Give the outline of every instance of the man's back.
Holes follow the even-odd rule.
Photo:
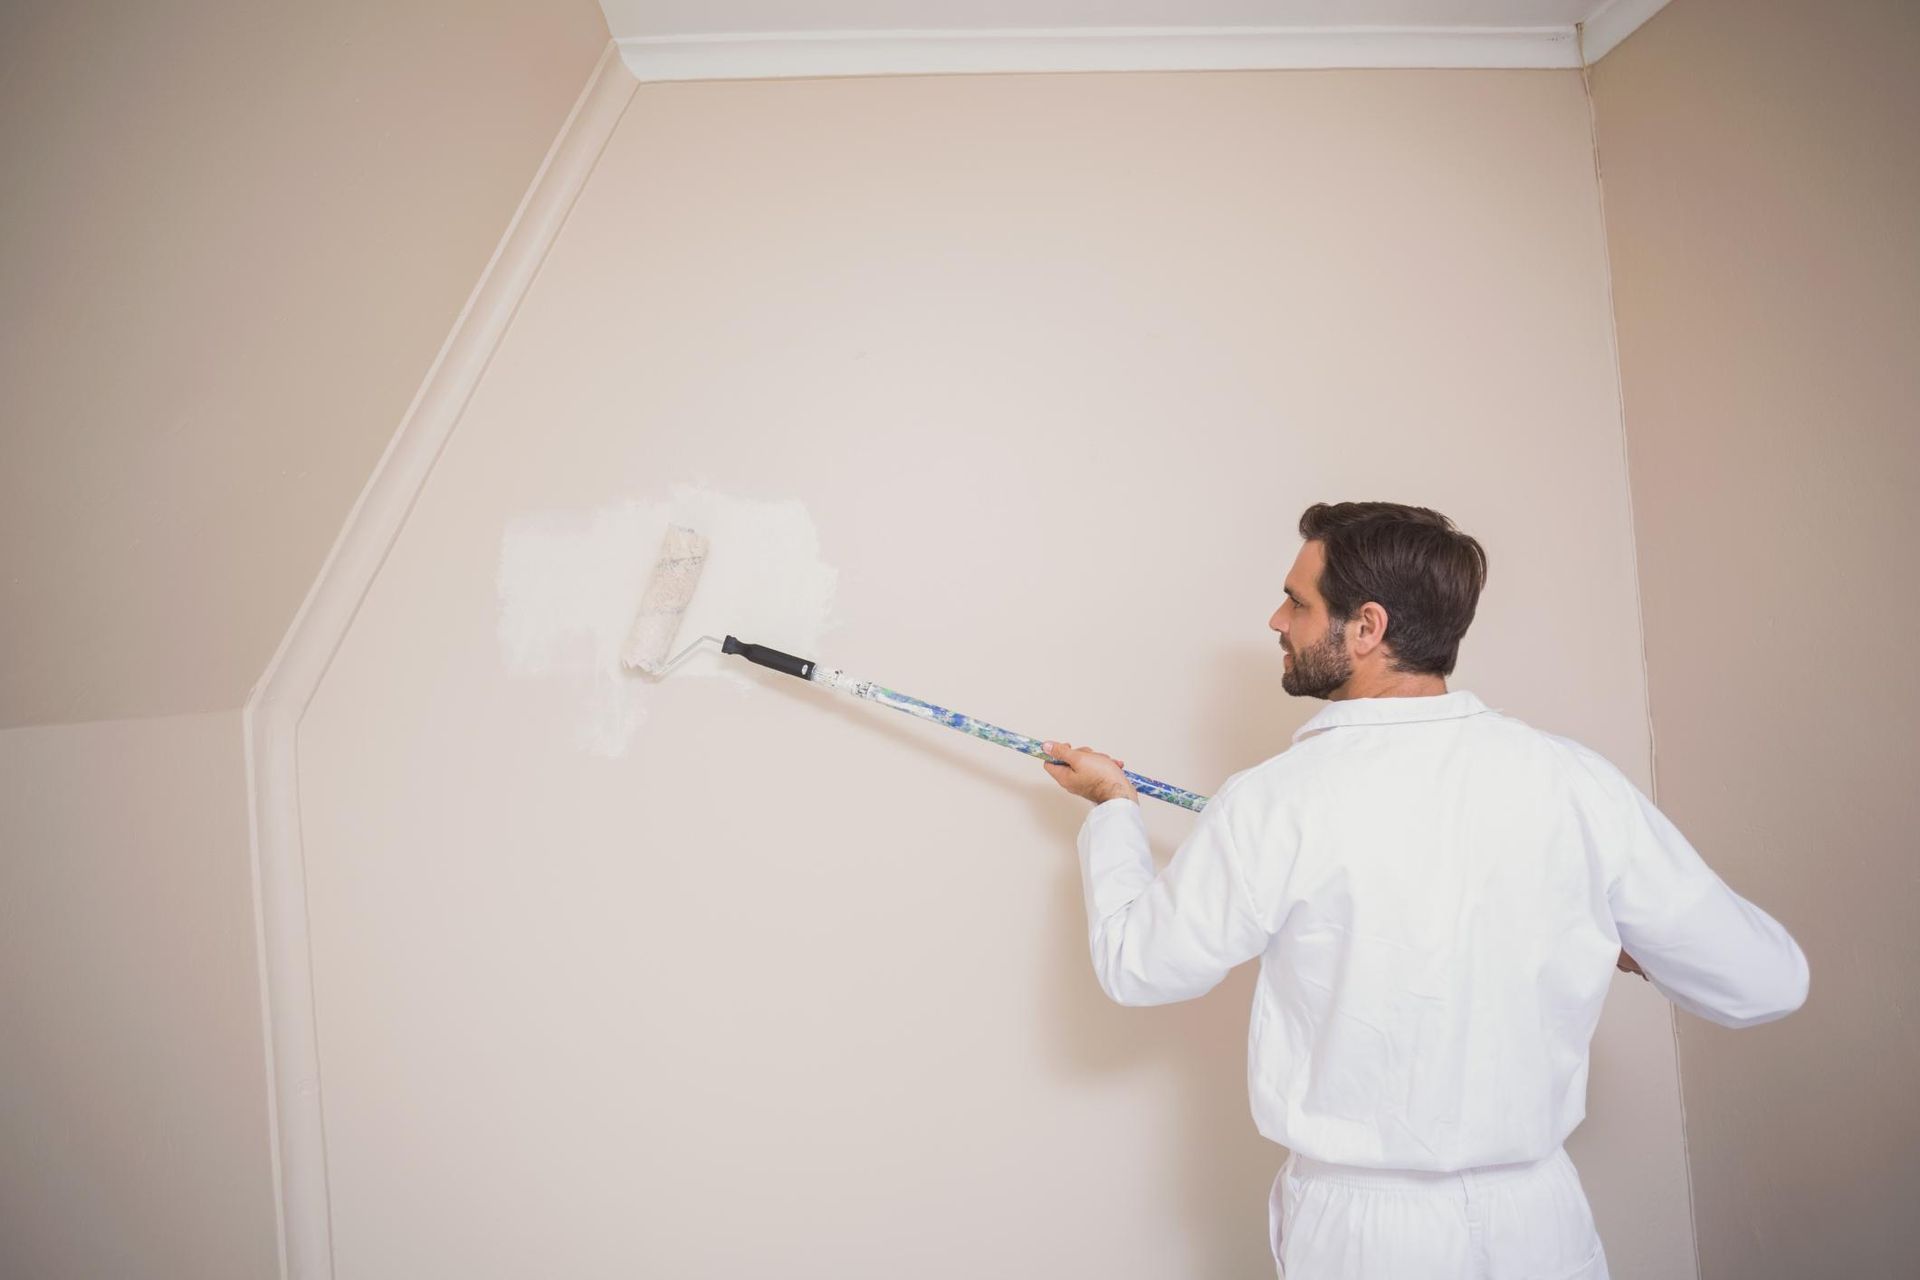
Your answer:
[[[1050,742],[1047,771],[1061,787],[1096,804],[1079,834],[1093,962],[1102,987],[1120,1003],[1156,1004],[1205,994],[1237,963],[1261,957],[1250,1037],[1249,1086],[1259,1130],[1292,1150],[1269,1196],[1274,1259],[1288,1280],[1605,1280],[1609,1270],[1585,1194],[1561,1142],[1583,1118],[1589,1045],[1616,960],[1628,954],[1671,1001],[1700,1016],[1738,1027],[1788,1014],[1806,998],[1806,960],[1782,927],[1720,882],[1672,825],[1609,763],[1576,743],[1534,730],[1446,687],[1488,576],[1485,549],[1438,511],[1393,502],[1313,503],[1298,522],[1302,543],[1268,624],[1283,654],[1283,690],[1328,701],[1283,754],[1227,780],[1165,870],[1156,874],[1131,779],[1111,756]]]
[[[1730,1026],[1784,1015],[1804,999],[1807,967],[1797,947],[1777,923],[1733,894],[1618,770],[1590,750],[1489,710],[1470,692],[1429,697],[1359,699],[1332,703],[1297,733],[1292,749],[1228,780],[1163,875],[1140,883],[1145,837],[1136,806],[1121,800],[1096,807],[1082,833],[1094,962],[1103,987],[1121,1003],[1152,1004],[1200,995],[1243,959],[1262,957],[1250,1031],[1249,1085],[1260,1132],[1304,1156],[1349,1167],[1446,1172],[1544,1159],[1583,1118],[1588,1047],[1622,945],[1673,1000]]]

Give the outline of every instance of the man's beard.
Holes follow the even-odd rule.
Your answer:
[[[1332,626],[1321,641],[1307,648],[1292,650],[1293,662],[1282,678],[1282,687],[1288,695],[1324,698],[1336,691],[1350,679],[1352,672],[1351,660],[1344,647],[1344,620]]]

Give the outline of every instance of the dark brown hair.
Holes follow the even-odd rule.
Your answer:
[[[1395,670],[1445,676],[1453,672],[1461,640],[1472,621],[1488,573],[1485,552],[1475,539],[1459,531],[1447,517],[1431,509],[1384,502],[1313,504],[1301,516],[1298,533],[1306,540],[1322,542],[1325,558],[1319,588],[1334,621],[1341,624],[1371,600],[1389,614],[1385,640]]]

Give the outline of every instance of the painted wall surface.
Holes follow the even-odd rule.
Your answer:
[[[429,1274],[1238,1277],[1267,1274],[1265,1192],[1284,1154],[1253,1134],[1243,1084],[1250,969],[1201,1002],[1150,1011],[1108,1005],[1089,968],[1072,837],[1084,812],[1021,757],[753,668],[645,688],[612,677],[607,632],[630,619],[666,518],[701,501],[722,513],[714,553],[752,560],[814,540],[831,609],[818,657],[1019,730],[1104,745],[1144,771],[1203,790],[1278,749],[1317,706],[1286,699],[1266,622],[1293,554],[1298,512],[1315,499],[1388,498],[1435,504],[1487,542],[1493,578],[1455,686],[1594,746],[1649,784],[1639,625],[1598,199],[1582,83],[1575,73],[1285,74],[983,78],[642,86],[413,513],[301,727],[300,760],[335,1257],[342,1280]],[[1693,1276],[1671,1018],[1649,989],[1623,978],[1596,1043],[1590,1120],[1573,1141],[1621,1276]],[[741,601],[745,639],[813,644],[804,624]],[[552,583],[557,633],[529,640],[539,554],[550,573],[604,584]],[[1151,818],[1168,851],[1190,819],[1164,808]]]
[[[1920,169],[1913,164],[1920,127],[1920,10],[1909,4],[1678,0],[1595,69],[1593,87],[1614,280],[1643,594],[1660,803],[1741,891],[1778,914],[1807,951],[1813,976],[1808,1006],[1786,1022],[1739,1034],[1682,1018],[1680,1045],[1704,1277],[1909,1276],[1920,1253],[1920,1109],[1912,1083],[1920,1074],[1920,885],[1913,873],[1920,678],[1907,650],[1920,625],[1911,555],[1920,535],[1913,497],[1920,482],[1920,236]]]
[[[221,0],[142,4],[39,1],[0,7],[0,326],[0,725],[101,720],[237,707],[260,675],[608,37],[594,0],[340,0],[295,6]]]
[[[253,1280],[277,1273],[278,1264],[253,903],[248,879],[245,777],[239,715],[221,714],[0,731],[0,1151],[0,1275],[42,1280],[135,1276],[167,1280]]]

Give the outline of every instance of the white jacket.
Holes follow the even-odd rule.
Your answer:
[[[1201,996],[1244,960],[1262,958],[1250,1027],[1249,1083],[1254,1120],[1262,1134],[1316,1161],[1375,1168],[1445,1171],[1540,1159],[1555,1151],[1584,1116],[1589,1045],[1622,946],[1678,1007],[1729,1027],[1781,1018],[1805,1001],[1809,973],[1801,949],[1777,922],[1730,890],[1675,828],[1612,764],[1588,749],[1491,710],[1468,691],[1434,696],[1335,701],[1297,731],[1291,749],[1226,781],[1164,871],[1156,875],[1138,804],[1121,799],[1096,806],[1079,833],[1094,967],[1103,989],[1122,1005],[1158,1004]]]

